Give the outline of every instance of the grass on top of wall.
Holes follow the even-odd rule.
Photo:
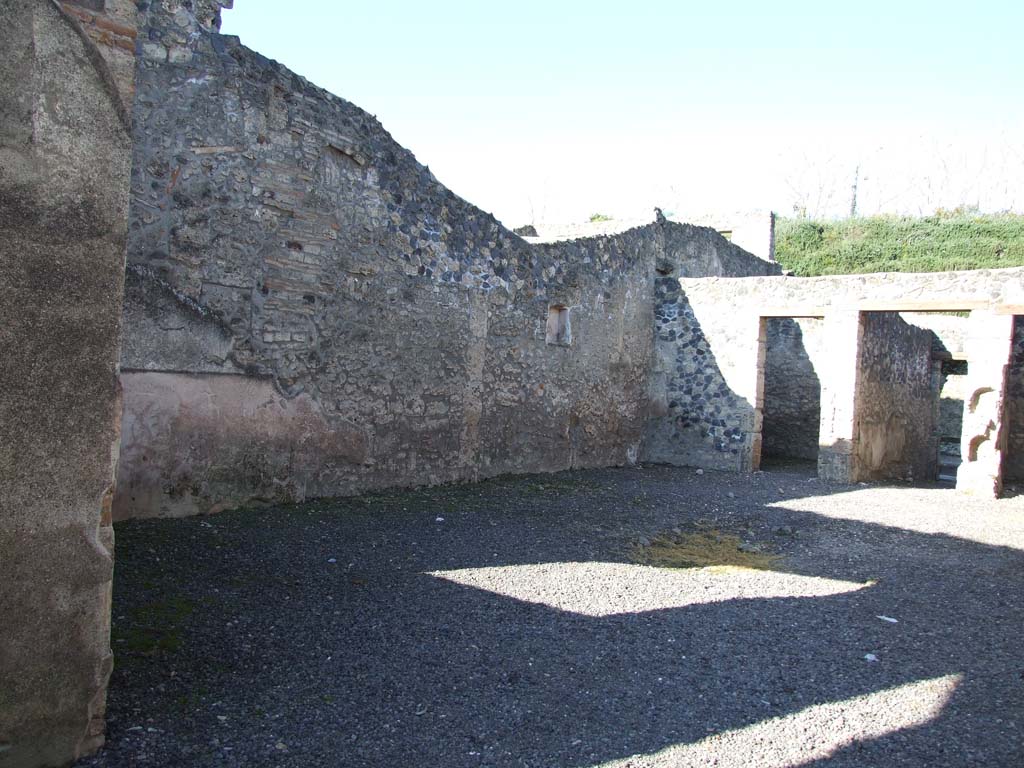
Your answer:
[[[801,218],[779,218],[776,227],[776,257],[781,266],[801,276],[879,272],[924,272],[1024,266],[1024,215],[1012,214],[983,215],[960,210],[923,217],[873,216],[830,221]]]

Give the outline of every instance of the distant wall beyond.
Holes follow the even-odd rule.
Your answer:
[[[931,360],[933,333],[906,323],[897,312],[869,312],[864,314],[856,410],[857,416],[859,478],[866,480],[929,480],[934,478],[936,457],[935,422],[938,392],[934,388]]]
[[[969,365],[969,392],[985,404],[962,429],[967,441],[987,448],[964,462],[973,466],[956,480],[958,489],[987,494],[995,491],[999,449],[991,438],[1001,429],[994,404],[1003,402],[1003,372],[1009,355],[1009,333],[1002,338],[1009,314],[1024,304],[1024,268],[967,272],[882,274],[810,278],[772,276],[725,279],[658,279],[656,286],[657,341],[655,378],[664,374],[668,382],[664,418],[651,420],[646,451],[650,459],[709,468],[749,470],[757,466],[762,452],[766,365],[771,351],[766,331],[773,318],[822,317],[827,348],[815,370],[821,384],[822,417],[819,438],[819,476],[845,482],[866,477],[901,476],[884,468],[901,468],[916,480],[929,479],[936,449],[932,427],[937,395],[932,371],[936,334],[900,319],[901,312],[969,312],[938,335],[943,347],[965,357]],[[1011,391],[1007,396],[1018,409],[1021,395]],[[891,417],[907,422],[887,428]]]
[[[818,455],[821,408],[821,385],[817,371],[829,349],[823,320],[819,318],[767,318],[766,354],[764,380],[762,458],[789,458],[815,461]]]

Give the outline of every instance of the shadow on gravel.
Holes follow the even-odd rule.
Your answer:
[[[136,521],[119,525],[114,615],[115,671],[110,690],[108,747],[80,766],[174,765],[179,766],[559,766],[720,764],[725,765],[1014,765],[1024,753],[1024,661],[1022,657],[1024,554],[1017,549],[802,513],[776,506],[781,499],[830,493],[839,505],[850,490],[791,475],[749,479],[656,467],[525,478],[174,521]],[[543,591],[545,577],[519,565],[623,562],[638,536],[711,523],[765,543],[783,555],[786,574],[845,582],[849,588],[815,596],[776,596],[776,573],[762,572],[749,596],[703,602],[699,595],[681,607],[591,615],[457,583],[428,573],[511,566],[506,577],[488,570],[506,591]],[[635,566],[598,585],[563,571],[558,592],[565,605],[630,601]],[[894,691],[859,718],[823,706]],[[924,701],[918,683],[949,678],[935,702]],[[694,581],[694,589],[715,589],[714,582]]]

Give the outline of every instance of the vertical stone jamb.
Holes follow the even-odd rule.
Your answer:
[[[757,379],[754,400],[753,429],[750,450],[750,462],[749,471],[757,471],[760,467],[763,442],[763,420],[767,347],[767,335],[768,319],[760,316],[758,331],[756,363],[756,371]]]
[[[764,371],[766,352],[766,323],[758,313],[747,311],[742,316],[741,334],[727,346],[718,344],[713,352],[718,356],[722,373],[727,383],[743,405],[737,415],[741,424],[743,439],[735,467],[738,472],[752,472],[760,466],[762,416],[764,385]]]
[[[854,482],[858,479],[856,421],[863,332],[863,315],[857,310],[837,310],[825,314],[824,332],[829,340],[832,351],[823,364],[819,373],[821,388],[821,424],[819,438],[818,474],[821,479],[837,482]]]
[[[0,371],[0,764],[7,768],[65,765],[103,745],[106,685],[111,671],[110,620],[113,550],[110,504],[119,433],[118,365],[132,140],[121,88],[132,75],[118,78],[92,35],[108,21],[73,5],[49,0],[14,0],[0,4],[0,199],[0,347],[5,353]],[[97,23],[83,28],[83,14]],[[117,27],[130,40],[130,26]]]
[[[974,310],[969,316],[966,342],[968,367],[961,445],[963,460],[957,474],[957,489],[968,493],[989,497],[997,497],[1002,491],[1002,458],[1006,448],[1007,430],[1005,425],[1007,372],[1010,364],[1014,319],[1012,315],[983,310]]]

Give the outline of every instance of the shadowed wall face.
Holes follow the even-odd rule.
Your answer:
[[[1024,316],[1015,316],[1014,320],[1013,333],[1013,344],[1006,384],[1006,424],[1007,434],[1003,465],[1004,479],[1009,482],[1018,483],[1024,481]]]
[[[894,312],[867,312],[864,316],[857,391],[858,479],[927,480],[934,478],[937,452],[935,438],[936,392],[933,385],[931,358],[933,337],[931,332],[909,324]]]
[[[0,243],[0,347],[5,353],[0,376],[0,761],[5,766],[62,765],[102,744],[106,682],[111,668],[109,624],[113,537],[109,509],[118,434],[117,365],[127,220],[130,142],[117,82],[83,27],[57,4],[40,0],[11,0],[0,9]]]
[[[774,269],[712,232],[680,224],[650,225],[607,238],[531,246],[443,186],[371,116],[192,19],[187,29],[168,3],[153,3],[139,71],[124,351],[125,429],[114,517],[185,515],[253,502],[351,494],[370,489],[476,479],[498,474],[626,464],[637,460],[648,408],[655,264],[666,261],[677,274],[763,274]],[[567,332],[552,338],[548,326],[552,306]]]
[[[764,380],[762,437],[762,459],[785,458],[816,461],[818,457],[821,405],[821,386],[816,369],[823,355],[829,354],[823,320],[819,318],[767,318],[766,323],[766,350]]]
[[[821,478],[845,483],[875,477],[927,479],[933,477],[936,452],[937,378],[931,361],[936,354],[967,358],[969,405],[964,414],[961,444],[979,447],[978,456],[957,474],[957,488],[991,496],[999,490],[999,462],[1002,458],[1004,385],[1010,352],[1010,308],[1024,303],[1024,269],[965,272],[867,275],[806,278],[769,276],[716,280],[680,278],[675,286],[666,278],[658,280],[655,384],[662,376],[668,393],[661,418],[649,421],[646,455],[652,460],[712,468],[750,470],[759,459],[765,393],[758,380],[770,355],[767,328],[776,317],[822,317],[827,352],[814,367],[822,388],[818,470]],[[899,314],[945,312],[970,308],[970,318],[928,318],[924,328],[904,321]],[[1010,391],[1006,411],[1012,414],[1021,398]]]

